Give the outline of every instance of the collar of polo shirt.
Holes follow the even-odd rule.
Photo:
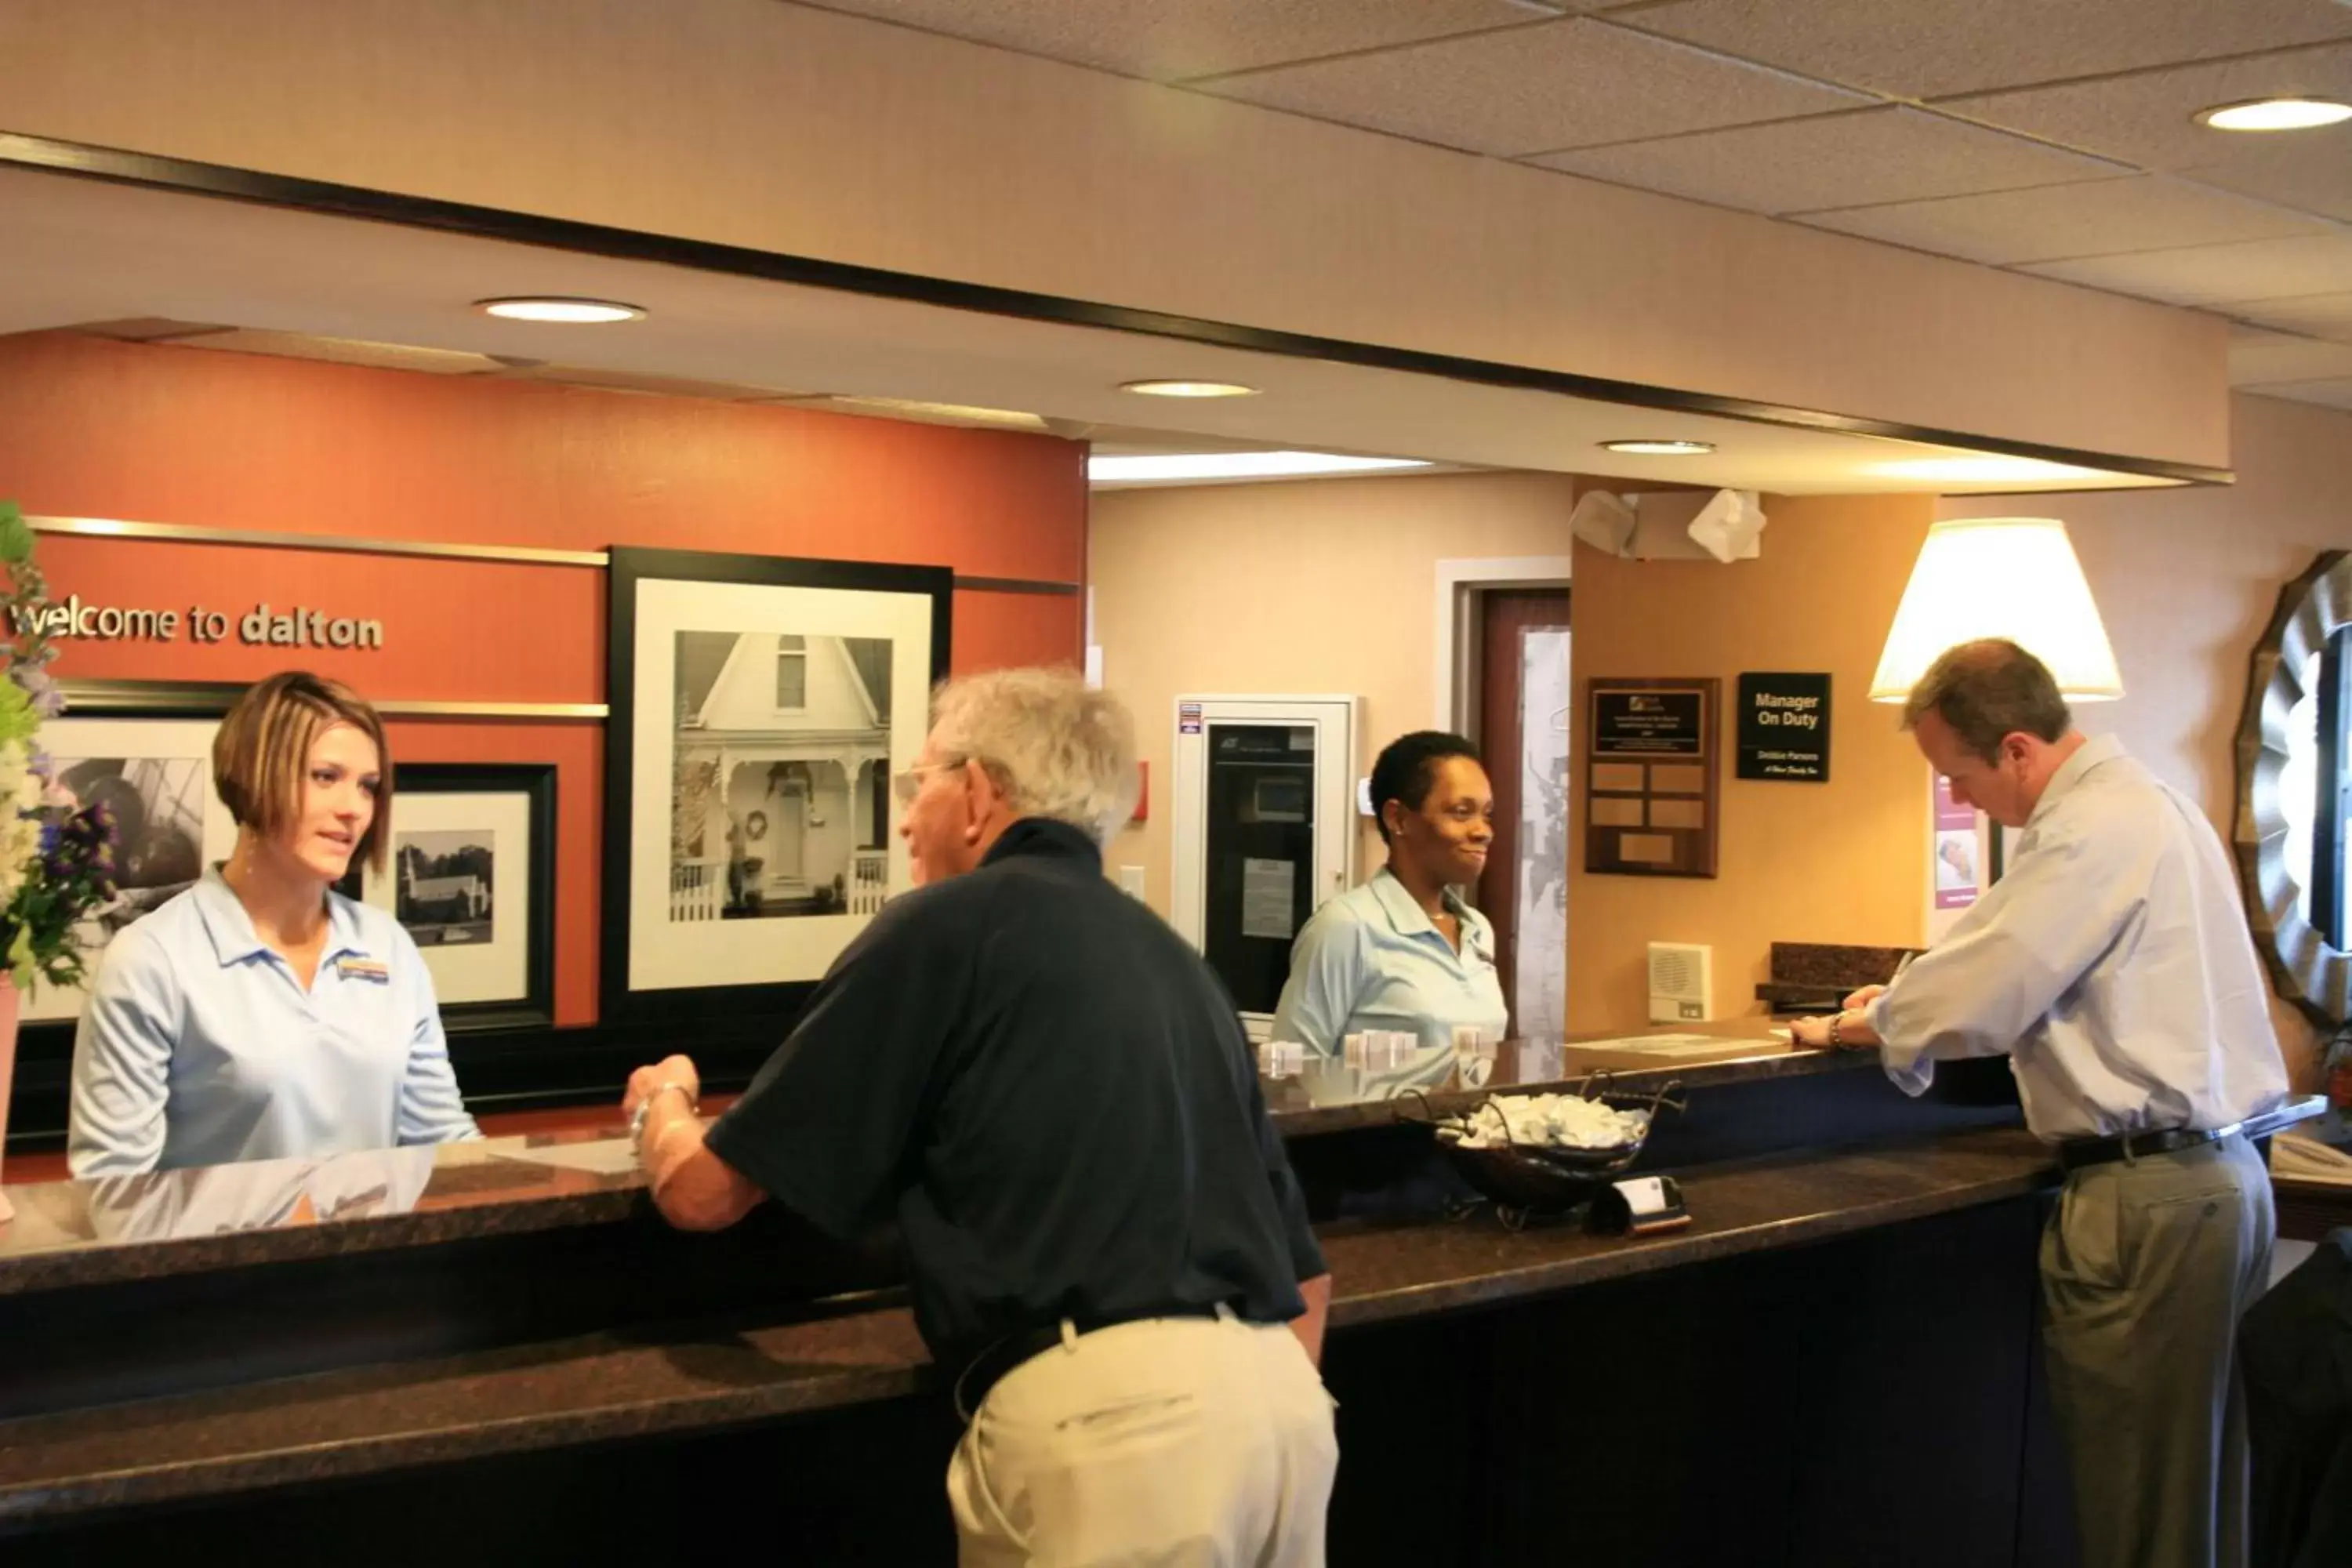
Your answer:
[[[1390,869],[1385,867],[1374,876],[1370,884],[1373,895],[1393,927],[1401,935],[1414,935],[1425,932],[1444,941],[1429,916]],[[1480,932],[1481,917],[1461,896],[1457,888],[1447,886],[1441,894],[1445,907],[1460,920],[1465,950],[1485,953],[1484,937]]]
[[[247,911],[215,864],[207,869],[194,889],[197,907],[220,963],[225,967],[272,951],[258,936]],[[331,895],[328,901],[330,930],[328,942],[319,963],[322,973],[340,956],[372,956],[362,940],[356,919],[345,904]]]

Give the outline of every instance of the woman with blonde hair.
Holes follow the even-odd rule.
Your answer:
[[[79,1178],[478,1138],[452,1074],[432,980],[414,942],[392,915],[332,891],[355,861],[382,869],[389,839],[394,770],[376,711],[347,686],[304,672],[284,672],[250,687],[223,721],[213,746],[214,785],[238,827],[232,857],[115,938],[103,955],[78,1029],[72,1068],[68,1163]]]

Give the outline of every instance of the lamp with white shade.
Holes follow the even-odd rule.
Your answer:
[[[2099,614],[2062,521],[2039,518],[1990,518],[1941,521],[1931,526],[1902,596],[1868,694],[1873,701],[1902,703],[1939,655],[1956,645],[1980,638],[2005,638],[2025,648],[2048,667],[2068,702],[2111,700],[2124,696],[2122,680]],[[2002,829],[1995,823],[1990,833],[1990,875],[1998,881],[2005,857]]]
[[[2040,517],[1949,520],[1932,524],[1903,595],[1868,694],[1873,701],[1902,703],[1937,657],[1957,644],[1981,638],[2006,638],[2027,649],[2049,668],[2068,701],[2110,700],[2124,695],[2122,680],[2100,616],[2062,521]]]

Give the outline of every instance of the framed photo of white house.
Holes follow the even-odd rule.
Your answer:
[[[552,1026],[555,792],[556,767],[551,763],[396,763],[391,835],[383,872],[355,864],[339,891],[393,913],[417,945],[431,975],[446,1033]]]
[[[911,885],[890,779],[915,761],[927,730],[929,689],[948,670],[953,573],[941,567],[614,548],[611,552],[601,1014],[607,1022],[770,1018],[790,1008],[889,898]]]
[[[79,807],[103,800],[111,809],[116,826],[117,898],[84,921],[80,932],[87,971],[94,976],[106,946],[121,931],[196,882],[208,866],[226,858],[235,847],[235,824],[212,786],[212,749],[217,717],[180,717],[191,705],[155,709],[142,703],[107,701],[92,682],[75,691],[68,714],[43,723],[38,741],[49,758],[55,785]],[[22,1004],[25,1022],[68,1022],[80,1016],[85,991],[37,984]],[[137,716],[160,711],[171,716]]]

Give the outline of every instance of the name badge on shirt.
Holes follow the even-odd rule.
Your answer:
[[[389,967],[384,962],[364,956],[346,954],[336,959],[336,968],[339,978],[366,980],[380,984],[388,984],[390,976]]]

